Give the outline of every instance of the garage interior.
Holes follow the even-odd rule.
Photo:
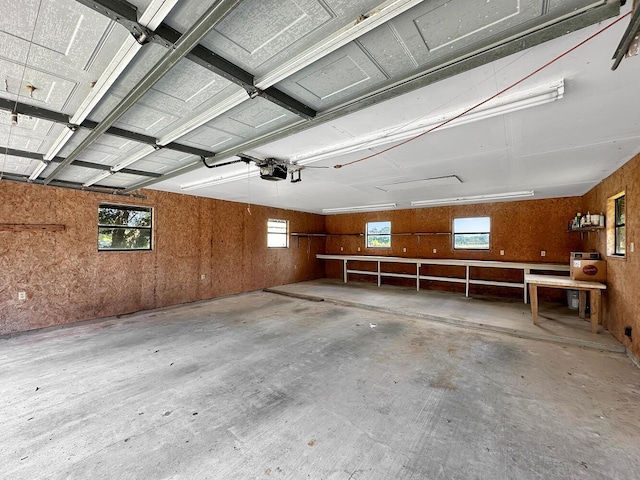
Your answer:
[[[1,470],[6,478],[468,479],[635,478],[640,470],[640,279],[635,243],[640,221],[640,120],[639,3],[616,0],[495,0],[471,5],[461,0],[29,0],[19,3],[0,0],[0,68],[5,86],[0,91],[0,361]],[[607,265],[599,307],[572,290],[538,287],[539,321],[534,325],[527,274],[569,277],[574,252],[595,252]],[[462,221],[486,219],[483,230],[465,230]]]

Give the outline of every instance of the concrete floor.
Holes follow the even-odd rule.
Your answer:
[[[444,324],[424,319],[258,292],[74,326],[0,339],[0,477],[10,479],[104,478],[393,480],[398,479],[632,479],[640,469],[640,372],[625,355]]]

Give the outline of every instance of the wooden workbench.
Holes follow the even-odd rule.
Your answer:
[[[606,285],[598,282],[579,281],[566,277],[551,275],[545,275],[525,274],[524,283],[529,285],[532,315],[534,324],[538,325],[538,300],[537,289],[539,286],[544,287],[567,289],[590,292],[590,300],[591,328],[593,333],[598,333],[600,303],[601,291],[606,289]]]

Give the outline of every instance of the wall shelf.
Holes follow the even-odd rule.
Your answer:
[[[61,231],[65,230],[65,225],[61,224],[0,224],[0,231],[22,232],[25,231]]]

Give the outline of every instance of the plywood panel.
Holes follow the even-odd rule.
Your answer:
[[[640,156],[638,155],[604,180],[584,196],[581,211],[595,213],[606,212],[608,198],[622,191],[626,191],[626,226],[627,252],[625,258],[606,257],[606,235],[603,231],[600,235],[593,233],[584,236],[584,249],[599,251],[607,261],[607,293],[602,297],[601,312],[602,323],[611,333],[634,353],[636,358],[640,358],[640,279],[638,275],[640,271],[640,258],[638,258],[640,222]],[[624,335],[624,329],[628,326],[632,327],[632,340]],[[606,223],[610,229],[613,219],[606,218]],[[630,251],[630,243],[634,242],[635,252]]]
[[[164,192],[146,191],[146,200],[8,182],[0,182],[0,223],[43,224],[65,225],[65,230],[53,231],[32,230],[0,232],[0,332],[4,334],[204,299],[324,276],[324,265],[315,259],[315,254],[324,252],[324,243],[316,240],[308,251],[295,243],[291,248],[272,251],[266,249],[266,219],[274,217],[289,220],[292,228],[316,232],[325,230],[324,216],[253,206],[249,215],[247,205]],[[151,206],[154,210],[154,251],[140,252],[97,252],[97,213],[100,202]],[[21,290],[27,294],[27,300],[18,300]]]
[[[390,220],[392,224],[392,233],[435,232],[451,232],[453,219],[460,217],[491,216],[491,249],[483,251],[453,250],[451,235],[399,236],[392,236],[392,249],[366,248],[364,237],[348,236],[332,236],[327,239],[327,254],[354,254],[428,258],[447,258],[527,262],[568,263],[570,252],[581,248],[580,237],[566,232],[568,219],[581,209],[581,197],[455,206],[329,216],[326,220],[328,234],[364,233],[366,222]],[[508,290],[482,286],[472,286],[472,292],[497,293],[517,297],[523,292],[517,288]],[[327,262],[326,275],[331,278],[342,278],[342,266],[340,262]],[[513,273],[506,271],[493,271],[489,273],[482,272],[481,278],[513,280]],[[411,280],[395,279],[388,278],[384,283],[412,286],[416,284]],[[437,288],[459,291],[459,285],[438,283]],[[447,271],[429,266],[429,273],[446,275]],[[425,288],[437,285],[425,282]],[[546,257],[541,256],[541,250],[546,250]],[[500,255],[500,250],[504,250],[505,256]],[[551,294],[559,298],[555,291]]]

